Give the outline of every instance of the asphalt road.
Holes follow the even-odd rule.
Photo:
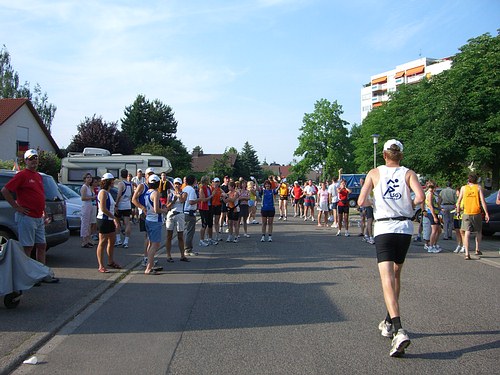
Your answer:
[[[49,264],[61,279],[61,284],[41,286],[26,292],[18,308],[10,311],[0,306],[0,372],[19,374],[313,374],[392,374],[488,374],[497,373],[500,354],[500,276],[499,235],[484,241],[481,260],[464,261],[462,255],[453,254],[454,241],[441,241],[441,246],[448,250],[438,254],[425,253],[420,243],[412,243],[403,274],[402,321],[413,341],[403,359],[389,358],[390,340],[380,336],[377,326],[385,314],[373,247],[357,237],[335,237],[333,229],[317,228],[315,224],[290,217],[287,222],[276,222],[272,243],[260,243],[260,226],[250,225],[251,238],[242,238],[238,244],[225,243],[200,249],[200,255],[192,258],[190,263],[178,262],[178,251],[173,251],[175,263],[167,265],[164,253],[159,258],[166,271],[159,276],[146,276],[138,264],[142,250],[140,234],[134,235],[131,248],[118,250],[116,260],[128,269],[110,274],[98,274],[94,250],[80,248],[77,236],[49,252]],[[38,365],[16,365],[33,354],[37,356]],[[351,233],[356,234],[360,231],[354,226]]]

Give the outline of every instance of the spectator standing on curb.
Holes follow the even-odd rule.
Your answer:
[[[116,229],[119,225],[119,220],[115,215],[115,201],[109,192],[114,183],[114,176],[110,173],[105,173],[100,180],[101,188],[98,195],[97,201],[98,205],[97,226],[99,233],[99,242],[97,249],[98,271],[102,273],[109,273],[108,269],[104,265],[104,251],[106,251],[108,258],[108,267],[116,269],[121,269],[121,266],[114,261],[114,252],[116,236]]]
[[[463,199],[462,230],[465,232],[463,241],[465,249],[465,260],[470,260],[471,258],[469,252],[469,241],[471,232],[476,232],[476,246],[475,255],[482,255],[480,248],[480,244],[482,237],[482,221],[481,206],[484,211],[485,217],[485,221],[489,223],[489,215],[482,188],[477,184],[478,178],[474,172],[468,175],[468,181],[467,185],[462,186],[457,202],[456,209],[458,212],[462,212],[461,204]]]
[[[91,173],[87,173],[84,175],[83,182],[84,182],[80,189],[80,195],[82,203],[81,216],[81,224],[80,231],[81,243],[81,247],[86,248],[90,248],[94,246],[94,244],[91,240],[91,219],[93,212],[93,204],[96,200],[96,196],[91,186],[93,179]]]
[[[194,175],[187,176],[185,181],[186,185],[183,189],[183,193],[186,193],[187,197],[184,205],[185,227],[184,254],[185,256],[190,255],[190,256],[199,254],[197,252],[193,252],[193,240],[195,232],[196,220],[196,216],[197,204],[199,200],[195,190],[193,186],[196,180]]]
[[[15,174],[13,178],[3,187],[1,191],[5,199],[16,211],[15,218],[18,228],[19,242],[22,245],[27,256],[31,256],[32,249],[35,245],[36,253],[36,260],[43,264],[46,264],[45,211],[45,194],[42,176],[38,173],[39,157],[37,150],[30,149],[25,152],[24,157],[26,168]],[[50,276],[48,276],[41,281],[48,283],[57,283],[60,279]],[[17,193],[15,201],[11,192]]]
[[[451,188],[451,182],[448,181],[445,188],[441,190],[439,194],[441,201],[441,209],[443,220],[443,240],[452,239],[453,225],[453,215],[452,211],[454,211],[456,204],[457,198],[456,194],[455,189]]]
[[[410,243],[413,231],[413,224],[411,220],[415,206],[421,203],[424,199],[424,193],[415,172],[399,165],[403,155],[403,145],[399,141],[392,139],[384,144],[383,151],[384,165],[371,170],[368,174],[358,200],[358,206],[370,206],[369,195],[373,189],[373,196],[374,216],[376,221],[374,230],[378,267],[381,279],[385,304],[388,312],[386,318],[378,325],[382,335],[386,337],[392,338],[391,348],[389,353],[391,357],[398,357],[404,354],[405,350],[410,344],[410,338],[402,327],[400,315],[399,299],[401,288],[401,272]],[[412,202],[410,191],[415,192],[415,197]]]
[[[166,207],[168,210],[166,217],[166,222],[167,236],[166,243],[167,263],[174,263],[171,253],[173,234],[174,228],[177,232],[178,245],[180,252],[180,261],[189,262],[184,253],[184,232],[185,224],[184,205],[187,198],[187,193],[183,192],[181,188],[182,182],[181,178],[178,177],[174,179],[174,188],[170,190],[167,196],[167,203]]]

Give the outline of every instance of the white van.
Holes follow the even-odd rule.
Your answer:
[[[115,177],[120,178],[120,173],[122,169],[126,169],[135,177],[137,169],[142,169],[143,173],[149,167],[153,168],[158,175],[162,172],[169,173],[172,169],[170,161],[164,157],[143,153],[139,155],[133,155],[111,154],[108,150],[97,148],[89,148],[84,149],[82,153],[76,153],[70,152],[67,157],[63,158],[61,162],[61,168],[58,182],[68,185],[78,184],[80,187],[83,182],[83,175],[89,173],[93,176],[101,176],[106,172],[112,173]]]

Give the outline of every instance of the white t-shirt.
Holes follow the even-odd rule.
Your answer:
[[[339,182],[335,182],[337,183],[333,183],[328,187],[328,191],[330,194],[332,203],[337,203],[339,199],[338,196],[338,188],[340,184]]]
[[[184,212],[186,213],[190,211],[195,211],[197,208],[197,203],[196,203],[192,205],[189,204],[189,201],[196,201],[198,198],[195,190],[192,186],[188,185],[184,187],[183,192],[187,193],[187,198],[184,205]]]

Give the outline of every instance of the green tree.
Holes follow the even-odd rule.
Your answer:
[[[20,79],[18,74],[11,65],[10,55],[5,45],[0,50],[0,98],[28,98],[32,103],[43,122],[49,131],[50,132],[53,120],[57,107],[48,101],[48,96],[46,92],[42,92],[41,86],[37,83],[34,88],[34,93],[31,92],[29,83],[20,84]]]
[[[131,154],[133,150],[131,143],[126,136],[117,129],[117,122],[105,122],[101,116],[94,115],[92,118],[85,118],[85,120],[77,126],[77,133],[72,139],[72,143],[67,147],[67,151],[82,152],[85,147],[94,147],[106,149],[113,153]]]
[[[221,158],[215,160],[210,170],[210,174],[216,177],[222,178],[224,176],[234,176],[234,169],[231,163],[231,157],[234,157],[234,150],[227,150],[222,154]]]
[[[260,180],[262,171],[255,149],[246,141],[242,149],[238,154],[236,159],[234,168],[235,170],[235,175],[239,177],[243,177],[247,180],[249,180],[250,176],[253,176]]]
[[[190,171],[191,167],[191,157],[187,150],[180,140],[176,138],[177,127],[178,123],[174,116],[174,112],[170,106],[163,104],[160,100],[156,99],[151,102],[143,95],[138,95],[136,99],[132,105],[125,108],[124,112],[125,116],[122,120],[122,132],[125,133],[136,147],[147,152],[149,145],[153,143],[161,146],[162,148],[169,156],[165,155],[171,162],[175,172],[178,173]]]
[[[338,168],[343,167],[345,171],[352,171],[354,166],[353,161],[353,150],[348,135],[347,122],[340,117],[343,113],[342,106],[335,101],[332,103],[325,99],[321,99],[315,103],[314,109],[314,113],[306,113],[303,118],[303,125],[300,129],[302,133],[298,138],[299,144],[293,155],[298,156],[303,158],[296,165],[297,171],[305,171],[322,169],[325,176],[333,175]]]
[[[397,138],[405,144],[405,155],[404,164],[423,175],[432,176],[441,185],[448,179],[457,185],[463,183],[469,166],[473,166],[479,174],[485,176],[491,173],[494,188],[498,188],[500,168],[500,77],[493,73],[500,69],[500,38],[486,34],[469,40],[467,45],[460,48],[461,52],[454,57],[451,69],[429,79],[425,79],[417,84],[403,85],[391,96],[391,100],[368,114],[359,130],[359,135],[353,142],[355,146],[355,161],[360,170],[368,170],[373,160],[372,133],[380,134],[381,144],[390,138]]]

